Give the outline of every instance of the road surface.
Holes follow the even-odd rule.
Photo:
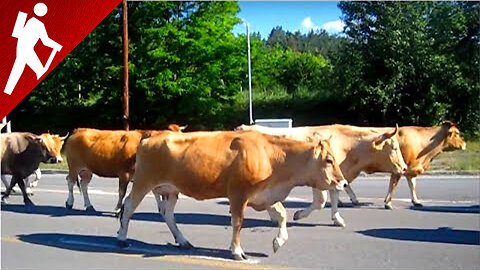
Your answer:
[[[249,256],[249,262],[241,263],[230,260],[228,248],[231,240],[231,227],[227,201],[223,199],[202,201],[181,197],[176,208],[176,218],[180,229],[197,249],[183,250],[177,247],[166,225],[157,211],[154,198],[150,195],[142,202],[130,224],[128,238],[131,247],[122,250],[116,246],[116,232],[120,226],[112,212],[117,200],[117,186],[118,180],[94,177],[89,188],[91,201],[98,213],[88,213],[84,211],[82,196],[75,187],[75,201],[73,210],[64,209],[67,192],[65,174],[44,174],[32,198],[36,207],[23,207],[21,196],[11,196],[1,212],[1,268],[6,269],[28,268],[41,269],[130,269],[134,268],[149,269],[169,268],[182,269],[213,269],[217,268],[250,269],[312,268],[319,269],[390,269],[394,268],[413,269],[480,269],[480,217],[479,213],[480,183],[478,176],[427,176],[419,178],[417,191],[425,206],[417,209],[410,208],[408,188],[405,179],[401,180],[393,202],[395,209],[391,211],[383,209],[383,198],[386,194],[388,183],[387,177],[370,177],[357,179],[352,185],[362,204],[359,208],[348,204],[339,210],[347,224],[346,228],[332,227],[329,208],[315,212],[307,218],[299,221],[291,220],[295,211],[308,205],[311,198],[311,189],[304,187],[294,189],[285,203],[289,217],[289,240],[277,253],[273,253],[272,242],[277,233],[277,228],[269,221],[267,213],[248,209],[241,236],[242,246]],[[344,192],[340,199],[349,202]]]

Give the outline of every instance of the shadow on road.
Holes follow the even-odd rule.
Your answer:
[[[291,200],[282,202],[283,206],[287,208],[305,208],[310,206],[311,204],[310,202],[296,201],[289,201]],[[373,203],[369,202],[362,202],[356,205],[350,202],[339,202],[339,207],[346,208],[357,208],[366,207],[374,205]],[[216,204],[223,205],[229,205],[229,201],[220,201]],[[332,206],[331,205],[328,201],[325,205],[325,208],[329,208]]]
[[[77,216],[90,216],[107,217],[114,218],[114,212],[101,212],[103,211],[89,212],[84,210],[70,209],[66,209],[65,207],[40,205],[32,206],[17,205],[11,204],[6,204],[1,207],[1,212],[12,212],[26,214],[44,215],[52,217]],[[231,226],[230,215],[209,214],[203,213],[175,213],[175,218],[178,224],[197,225]],[[276,227],[278,226],[268,219],[263,220],[261,219],[245,218],[242,228],[263,227]],[[135,212],[132,218],[134,220],[164,222],[163,218],[159,213],[149,212]],[[329,224],[314,224],[310,223],[288,222],[286,227],[305,227],[328,226],[332,226]]]
[[[414,207],[410,207],[410,209],[418,211],[435,212],[456,213],[476,214],[480,214],[480,206],[478,205],[473,205],[469,206],[432,206]]]
[[[120,248],[117,244],[117,238],[106,236],[84,235],[56,233],[37,233],[35,234],[18,235],[17,238],[21,241],[34,244],[79,251],[90,252],[101,252],[142,255],[144,257],[149,257],[173,255],[202,256],[225,259],[231,259],[231,251],[224,249],[203,248],[183,249],[175,245],[169,244],[164,245],[147,243],[136,240],[127,240],[129,247],[125,248]],[[268,257],[267,254],[254,252],[246,253],[248,256],[257,257]]]
[[[448,227],[441,227],[437,229],[424,229],[402,228],[373,229],[362,231],[358,231],[356,232],[367,236],[397,240],[425,242],[471,245],[480,245],[480,231],[452,229]]]
[[[178,224],[197,225],[206,225],[227,226],[231,226],[231,219],[230,215],[209,214],[201,213],[175,213],[175,219]],[[244,220],[242,228],[263,227],[278,227],[272,221],[265,219],[266,220],[249,218],[244,218]],[[164,222],[164,221],[161,215],[157,213],[152,213],[140,212],[134,214],[132,219],[138,220],[149,221],[155,221]],[[291,222],[287,222],[287,227],[305,227],[328,226],[332,226],[329,224],[315,224],[307,223]]]
[[[19,213],[26,214],[47,215],[51,217],[76,216],[106,216],[113,217],[115,213],[111,212],[93,211],[89,211],[74,209],[68,209],[64,207],[56,206],[39,205],[31,206],[26,206],[22,204],[5,204],[1,206],[1,212],[14,212]]]

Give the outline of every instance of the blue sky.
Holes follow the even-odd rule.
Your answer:
[[[338,2],[300,2],[264,1],[260,2],[240,1],[239,3],[241,10],[238,16],[250,23],[250,32],[260,32],[262,38],[267,38],[271,30],[276,26],[282,26],[283,29],[293,32],[299,30],[303,33],[307,33],[312,29],[324,29],[331,34],[341,32],[343,26],[340,20],[341,12],[337,5]],[[234,33],[245,33],[245,27],[242,25],[237,25],[234,29]]]

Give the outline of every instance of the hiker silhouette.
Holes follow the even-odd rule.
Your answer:
[[[5,93],[10,95],[14,89],[27,64],[36,74],[38,80],[48,69],[56,53],[62,49],[61,45],[49,38],[44,25],[41,21],[34,17],[30,19],[25,23],[27,17],[27,13],[19,12],[17,18],[12,34],[12,37],[18,38],[16,54],[16,58],[4,91]],[[53,49],[47,62],[44,67],[42,64],[34,49],[35,46],[39,39],[41,40],[44,45]],[[44,16],[47,12],[47,6],[42,3],[37,3],[34,7],[34,14],[39,17]]]

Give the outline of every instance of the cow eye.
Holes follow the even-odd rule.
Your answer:
[[[326,161],[328,163],[326,164],[333,165],[333,160],[329,158],[328,157]]]

